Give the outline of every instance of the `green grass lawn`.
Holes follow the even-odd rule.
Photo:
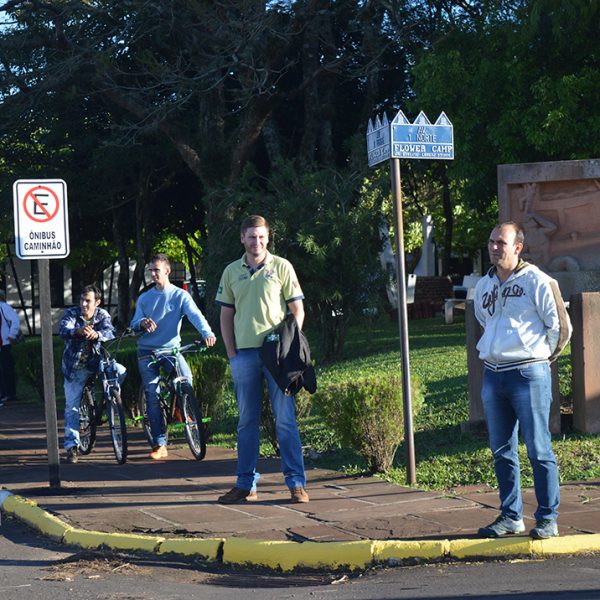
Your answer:
[[[468,420],[467,365],[464,319],[459,318],[453,325],[446,325],[440,316],[432,319],[412,320],[409,324],[411,374],[418,376],[422,381],[425,392],[425,402],[422,410],[414,419],[417,484],[421,488],[447,490],[460,486],[483,484],[496,485],[491,455],[487,446],[487,436],[483,434],[461,432],[460,424]],[[354,377],[367,372],[401,370],[398,324],[382,318],[378,323],[356,325],[350,329],[346,346],[346,358],[342,361],[319,368],[319,385],[325,385],[330,381]],[[569,432],[553,440],[563,481],[588,479],[600,477],[600,437]],[[364,464],[355,453],[338,447],[334,435],[324,427],[317,408],[313,407],[310,415],[301,421],[303,443],[311,449],[311,456],[321,455],[315,461],[316,465],[357,473],[364,471]],[[402,443],[396,454],[394,466],[386,475],[389,480],[401,484],[406,483],[405,447]],[[567,354],[560,358],[561,392],[569,394],[570,359]],[[525,447],[520,447],[523,483],[528,486],[533,484],[530,465],[526,457]],[[316,351],[316,363],[320,362]]]

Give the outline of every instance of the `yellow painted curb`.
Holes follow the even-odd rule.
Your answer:
[[[171,538],[125,533],[108,533],[77,529],[39,507],[35,502],[6,491],[0,491],[0,510],[12,515],[46,535],[67,544],[88,548],[108,547],[117,550],[141,551],[162,554],[198,555],[211,560],[219,560],[219,553],[223,550],[222,562],[241,565],[261,566],[288,571],[298,568],[363,569],[375,562],[412,559],[433,560],[443,558],[501,557],[531,555],[543,556],[600,553],[600,534],[585,534],[535,540],[522,536],[494,539],[416,540],[366,540],[350,542],[312,542],[266,541],[241,538]]]
[[[121,550],[155,552],[158,547],[166,538],[158,536],[147,536],[134,534],[109,533],[76,529],[72,529],[64,534],[63,541],[66,544],[75,545],[86,548],[97,548],[104,546],[114,549]]]
[[[42,509],[34,502],[17,495],[8,495],[2,504],[2,509],[46,535],[60,542],[67,531],[74,528],[55,516]]]
[[[442,558],[448,553],[448,540],[430,540],[426,541],[410,540],[406,541],[400,540],[382,540],[373,542],[373,559],[377,562],[382,562],[392,560],[403,560],[417,558],[427,560]]]
[[[111,533],[106,535],[107,538],[106,545],[112,549],[125,550],[129,550],[133,551],[138,550],[149,552],[155,552],[159,546],[165,539],[163,536],[151,536],[127,533]]]
[[[564,555],[600,552],[600,534],[576,535],[550,538],[545,540],[534,540],[532,549],[535,554],[546,555]]]
[[[510,537],[512,538],[490,539],[463,539],[449,540],[448,549],[448,555],[457,558],[488,557],[497,557],[511,555],[527,555],[531,554],[531,550],[532,540],[527,537]]]
[[[91,531],[74,528],[64,534],[63,541],[65,544],[74,545],[84,548],[88,548],[92,549],[101,547],[103,545],[108,534],[103,532]]]
[[[198,555],[210,560],[216,560],[218,556],[219,551],[226,540],[222,538],[205,539],[189,538],[169,538],[160,543],[158,550],[158,554],[174,553],[184,555]]]
[[[260,541],[241,538],[230,538],[224,542],[223,563],[258,565],[288,571],[298,567],[311,568],[321,568],[326,567],[332,569],[346,567],[354,570],[364,568],[372,562],[373,552],[373,542],[369,540],[350,542],[305,542],[301,543],[284,541]]]

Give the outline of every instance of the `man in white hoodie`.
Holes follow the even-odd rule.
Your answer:
[[[551,387],[550,362],[556,358],[570,337],[572,328],[556,281],[536,267],[519,258],[525,241],[522,229],[515,222],[505,222],[496,226],[490,235],[488,247],[492,268],[476,285],[474,302],[475,314],[484,331],[476,347],[485,366],[482,390],[483,404],[500,496],[500,516],[488,526],[478,529],[481,536],[495,538],[524,531],[518,450],[519,430],[526,445],[533,472],[535,492],[538,505],[535,513],[536,525],[529,533],[535,540],[558,536],[559,477],[548,424],[552,398]]]

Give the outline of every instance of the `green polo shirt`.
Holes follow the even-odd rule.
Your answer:
[[[234,323],[234,333],[237,349],[256,348],[261,347],[265,336],[283,321],[287,313],[287,303],[304,298],[302,291],[291,263],[285,259],[268,253],[265,262],[253,274],[245,261],[245,255],[240,259],[228,265],[223,272],[216,297],[216,302],[221,305],[235,308]]]

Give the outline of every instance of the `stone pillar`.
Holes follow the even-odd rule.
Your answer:
[[[552,434],[560,434],[561,432],[560,394],[558,372],[558,362],[557,360],[551,363],[552,391],[552,401],[549,420],[549,428]]]
[[[571,344],[572,371],[573,411],[573,422],[574,428],[582,432],[596,434],[600,433],[600,339],[597,328],[600,321],[600,292],[583,292],[571,296],[570,303],[570,311],[573,327],[573,334]]]
[[[484,366],[479,357],[476,345],[481,335],[481,328],[474,314],[474,303],[471,299],[466,302],[465,319],[467,350],[468,382],[469,414],[469,421],[461,426],[462,431],[480,429],[485,426],[485,418],[481,396]],[[549,425],[551,433],[559,434],[561,430],[560,399],[557,361],[551,365],[552,385],[552,401]]]
[[[479,358],[476,345],[481,335],[481,328],[474,314],[474,304],[473,300],[466,300],[465,319],[467,350],[468,384],[469,412],[469,417],[468,428],[479,428],[484,424],[485,419],[481,397],[481,392],[483,377],[483,363]]]

